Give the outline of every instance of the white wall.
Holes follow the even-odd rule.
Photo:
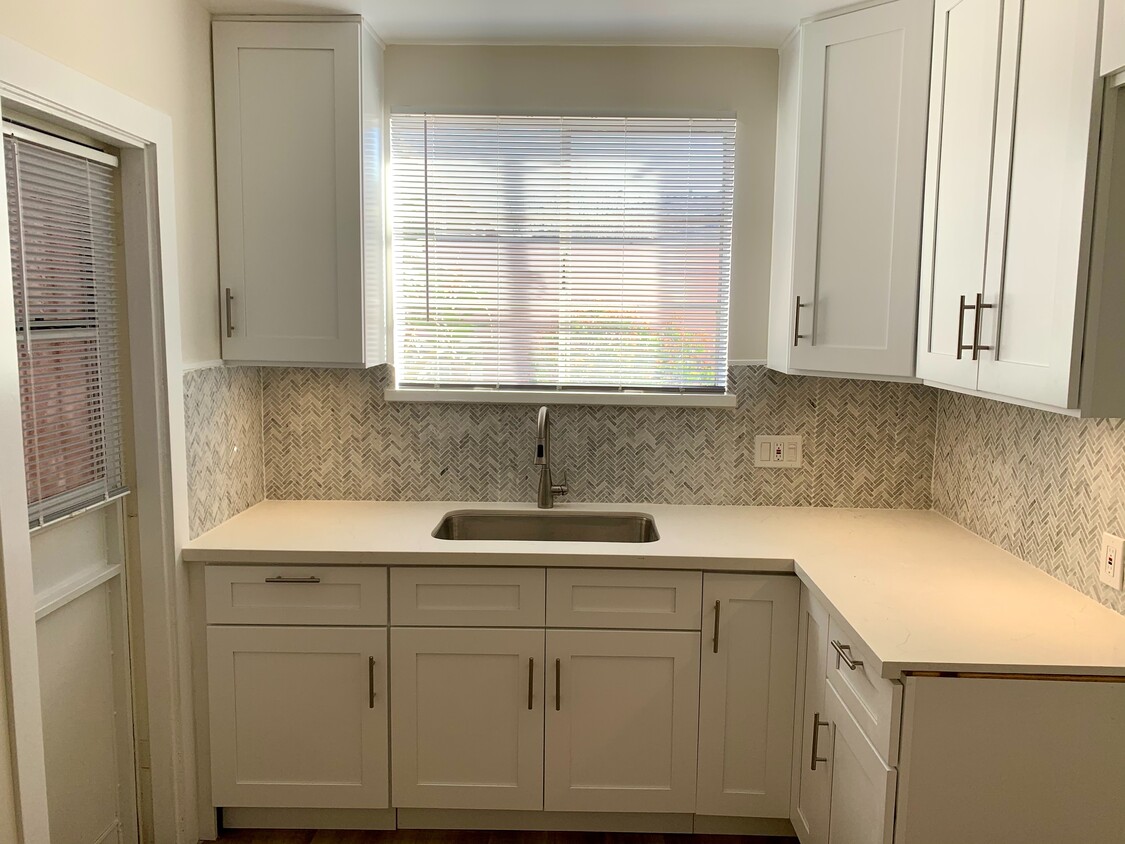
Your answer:
[[[193,0],[0,0],[0,32],[129,96],[171,116],[173,122],[183,341],[182,346],[185,363],[219,358],[216,234],[210,52],[210,14]]]
[[[687,115],[732,114],[737,116],[736,188],[733,251],[730,355],[731,360],[761,360],[766,356],[776,126],[778,53],[771,49],[699,47],[496,47],[391,45],[385,52],[386,102],[388,109],[459,110],[505,113],[579,113],[629,115]]]

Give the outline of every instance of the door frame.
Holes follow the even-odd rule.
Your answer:
[[[130,634],[143,642],[143,670],[147,733],[139,737],[138,761],[150,762],[154,840],[188,844],[199,840],[195,807],[193,723],[187,619],[187,591],[181,551],[188,536],[186,457],[180,326],[180,309],[171,118],[6,37],[0,36],[0,99],[24,110],[105,140],[121,150],[122,207],[126,235],[125,260],[136,471],[137,559],[140,576],[141,623]],[[8,676],[7,701],[11,739],[15,806],[20,838],[26,844],[49,840],[34,595],[22,452],[16,454],[0,477],[0,631]],[[20,401],[13,300],[0,294],[0,436],[7,442],[22,441]],[[0,287],[12,289],[10,253],[0,248]],[[7,240],[7,204],[0,205],[0,236]]]

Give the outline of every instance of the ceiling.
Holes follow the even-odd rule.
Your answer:
[[[848,4],[848,0],[202,0],[215,13],[297,14],[362,13],[386,43],[713,45],[777,47],[799,21]]]

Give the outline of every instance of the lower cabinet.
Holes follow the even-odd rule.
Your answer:
[[[535,809],[543,809],[543,777],[544,631],[540,629],[444,628],[394,628],[391,633],[391,657],[394,670],[392,713],[393,806],[407,808]]]
[[[803,659],[804,671],[800,750],[794,762],[795,770],[790,818],[802,844],[827,844],[831,795],[831,772],[828,765],[827,751],[831,725],[825,707],[830,623],[828,614],[807,592],[802,592],[798,646]]]
[[[388,806],[387,732],[387,633],[386,628],[210,626],[207,630],[212,786],[214,805],[236,807],[384,808]]]
[[[697,721],[699,694],[699,633],[693,631],[547,630],[546,646],[551,698],[547,701],[544,806],[546,810],[693,813],[695,800]]]
[[[769,575],[708,574],[703,581],[704,638],[701,657],[698,782],[695,811],[701,815],[783,818],[789,816],[800,583],[793,577]]]

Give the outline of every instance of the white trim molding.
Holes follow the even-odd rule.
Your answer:
[[[180,550],[188,535],[187,492],[172,123],[166,115],[10,39],[0,36],[0,96],[4,104],[105,141],[120,150],[134,414],[137,494],[128,498],[129,516],[137,516],[139,580],[143,613],[139,623],[144,649],[146,688],[147,736],[151,766],[154,841],[193,844],[200,838],[196,803],[190,661],[186,615],[187,595]],[[24,844],[49,841],[35,625],[35,608],[22,454],[11,455],[0,478],[0,552],[6,649],[20,835]],[[0,349],[10,350],[0,356],[0,434],[9,442],[19,441],[20,409],[11,296],[0,296]],[[11,285],[10,256],[5,248],[0,256],[0,286]]]

